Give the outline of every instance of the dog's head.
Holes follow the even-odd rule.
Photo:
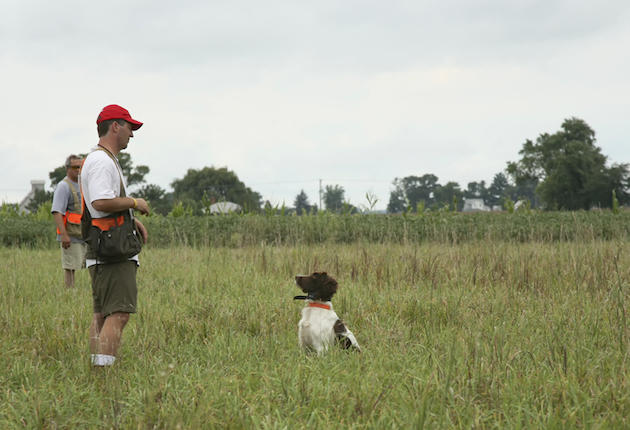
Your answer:
[[[315,272],[310,275],[299,275],[295,277],[297,286],[312,299],[322,301],[330,301],[332,297],[336,292],[338,287],[337,281],[325,272]]]

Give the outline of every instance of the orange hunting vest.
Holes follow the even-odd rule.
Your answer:
[[[72,194],[73,198],[72,209],[68,206],[65,214],[62,215],[63,222],[67,231],[67,226],[68,222],[73,225],[77,225],[80,226],[81,222],[81,212],[76,212],[77,206],[81,207],[82,200],[79,193],[74,187],[69,179],[66,177],[63,181],[67,183]],[[57,234],[61,234],[58,227],[57,229]],[[73,236],[77,236],[75,232],[73,232]]]

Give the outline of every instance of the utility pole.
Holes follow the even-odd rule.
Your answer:
[[[322,180],[320,177],[319,182],[319,210],[322,210]]]

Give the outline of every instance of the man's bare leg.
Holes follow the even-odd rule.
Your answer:
[[[97,354],[98,352],[99,339],[99,335],[102,329],[104,321],[104,316],[100,313],[94,313],[92,322],[89,330],[89,334],[90,338],[89,340],[90,354]]]
[[[97,353],[103,355],[116,356],[121,340],[123,330],[129,319],[129,313],[117,312],[106,317],[98,336],[98,342]]]
[[[70,269],[64,269],[64,275],[65,283],[66,287],[70,288],[74,287],[75,281],[75,271]]]

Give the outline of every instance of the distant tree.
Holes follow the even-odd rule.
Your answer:
[[[344,202],[344,197],[345,191],[343,187],[339,185],[326,185],[324,192],[323,197],[326,210],[334,212],[341,212]]]
[[[490,206],[503,206],[503,203],[506,197],[511,197],[512,191],[513,193],[513,188],[510,184],[507,177],[504,173],[497,173],[494,177],[491,184],[487,190],[487,194],[486,203]]]
[[[49,172],[49,177],[51,181],[51,188],[55,188],[57,184],[63,180],[66,175],[66,167],[62,165]]]
[[[438,181],[438,177],[432,174],[426,174],[422,176],[408,176],[401,179],[395,178],[393,184],[395,188],[390,195],[390,200],[388,206],[388,212],[392,213],[401,212],[410,209],[415,212],[417,210],[418,204],[422,204],[426,207],[431,207],[435,202],[435,193],[439,186]]]
[[[360,213],[360,212],[359,208],[358,208],[347,201],[344,201],[342,205],[341,210],[340,212],[344,214],[356,214]]]
[[[314,206],[309,203],[308,197],[304,190],[300,190],[302,191],[295,197],[294,205],[297,215],[301,215],[309,213],[314,209]]]
[[[439,186],[438,177],[432,174],[425,174],[421,177],[409,176],[402,179],[403,187],[408,203],[413,209],[415,211],[419,203],[424,202],[425,207],[431,207],[435,201],[435,192]]]
[[[390,193],[390,197],[389,202],[387,206],[387,213],[399,213],[404,212],[407,208],[407,203],[404,190],[401,181],[397,178],[393,181],[394,189]]]
[[[166,215],[172,211],[173,207],[173,193],[168,193],[158,185],[154,184],[148,184],[143,186],[137,191],[134,194],[135,197],[139,197],[145,199],[149,204],[153,212],[164,215]]]
[[[452,210],[462,211],[463,205],[463,194],[458,183],[452,181],[442,186],[438,185],[435,190],[433,208],[439,208],[448,206]]]
[[[530,189],[535,185],[536,194],[548,209],[588,209],[594,206],[608,207],[612,205],[612,190],[622,204],[630,200],[628,179],[630,175],[627,164],[615,164],[611,167],[606,166],[607,157],[601,154],[601,149],[596,145],[595,132],[582,119],[571,118],[564,121],[560,131],[553,134],[543,133],[533,142],[527,139],[519,153],[522,157],[519,161],[508,163],[507,171],[511,175],[517,186],[529,185]]]
[[[488,190],[486,187],[486,182],[483,180],[479,182],[474,181],[468,183],[467,188],[464,192],[464,197],[469,198],[480,198],[484,200],[484,202],[487,200]]]
[[[219,168],[209,167],[205,167],[199,170],[193,169],[189,169],[184,177],[176,180],[172,182],[173,191],[175,201],[183,201],[192,206],[194,206],[199,214],[201,209],[200,202],[203,200],[209,200],[214,202],[225,201],[229,201],[240,205],[246,211],[256,211],[260,210],[262,198],[260,194],[245,186],[245,184],[239,180],[237,175],[225,167]]]
[[[127,186],[131,187],[145,183],[145,176],[150,172],[150,168],[148,166],[144,165],[133,166],[130,154],[125,152],[120,152],[118,156],[119,163],[123,172],[124,178],[125,176]]]

